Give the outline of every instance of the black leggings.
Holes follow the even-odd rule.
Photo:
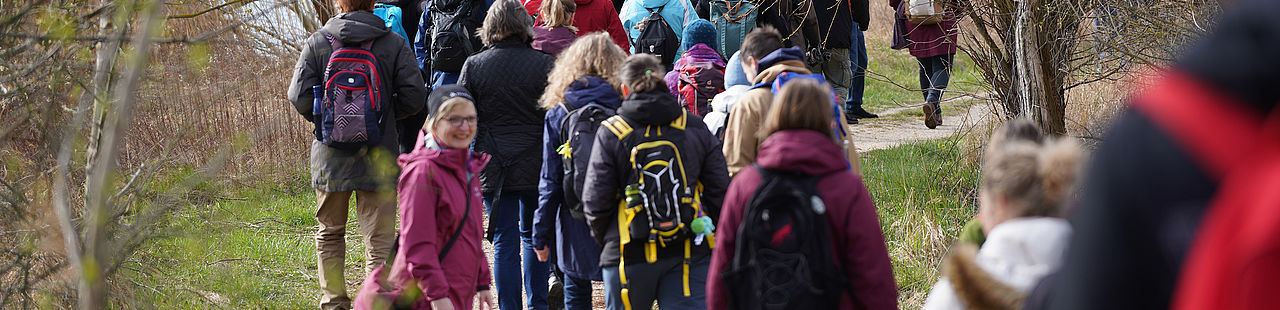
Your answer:
[[[954,54],[946,54],[931,57],[917,58],[920,65],[919,78],[923,96],[926,102],[931,103],[938,103],[942,96],[942,90],[946,88],[948,84],[950,76]]]

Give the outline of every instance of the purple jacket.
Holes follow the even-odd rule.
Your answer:
[[[695,45],[683,54],[683,56],[675,61],[673,68],[676,68],[668,73],[663,77],[672,95],[679,97],[678,87],[679,77],[679,68],[694,62],[712,62],[724,68],[726,63],[720,54],[714,48],[710,47],[705,44],[700,43]]]
[[[571,45],[578,37],[575,33],[568,28],[561,27],[553,28],[547,28],[543,26],[537,26],[533,28],[534,39],[531,45],[533,49],[542,51],[557,57],[559,53]]]
[[[809,130],[784,130],[769,136],[762,144],[756,163],[765,168],[794,171],[799,170],[811,175],[828,175],[817,182],[819,193],[827,207],[827,218],[831,231],[832,249],[836,264],[843,269],[851,289],[841,299],[839,309],[897,309],[897,292],[891,264],[877,215],[875,205],[859,177],[850,171],[843,152],[827,134]],[[761,182],[760,176],[755,169],[744,169],[735,176],[726,195],[717,229],[716,246],[712,256],[709,274],[723,274],[731,264],[736,247],[736,235],[751,197]],[[726,285],[720,277],[710,276],[707,280],[707,309],[727,309],[730,297]]]
[[[449,297],[457,309],[470,309],[478,287],[488,287],[491,281],[489,264],[482,247],[484,208],[480,192],[481,181],[476,177],[489,160],[488,155],[463,149],[447,149],[436,146],[431,135],[420,135],[423,144],[408,154],[401,155],[398,160],[402,170],[397,188],[401,221],[399,247],[388,277],[392,294],[401,295],[404,288],[416,282],[425,297],[415,304],[413,309],[430,309],[429,301]],[[374,275],[370,275],[356,297],[357,309],[367,309],[374,297],[379,294]],[[462,232],[442,261],[437,255],[461,224]],[[470,194],[470,212],[465,222],[461,223],[468,199]],[[374,274],[382,272],[381,266]]]
[[[895,24],[902,23],[905,28],[895,27],[894,36],[899,39],[905,37],[912,56],[922,58],[956,53],[959,29],[956,25],[959,18],[954,11],[947,11],[948,18],[937,24],[929,25],[914,25],[907,21],[904,13],[906,0],[889,0],[890,6],[895,8]]]

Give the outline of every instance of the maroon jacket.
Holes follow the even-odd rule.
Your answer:
[[[584,35],[600,31],[606,31],[617,45],[624,51],[630,51],[630,41],[620,19],[619,14],[610,1],[596,0],[575,0],[576,6],[573,25],[578,29],[578,35]],[[542,0],[530,0],[523,5],[530,14],[537,14]],[[534,24],[541,24],[541,17]]]
[[[545,52],[553,56],[558,56],[560,52],[569,47],[578,37],[573,31],[568,28],[562,27],[552,28],[548,28],[544,26],[535,26],[533,29],[534,39],[530,46],[534,49]]]
[[[769,136],[762,144],[756,163],[765,168],[790,171],[799,170],[812,175],[827,175],[817,183],[819,194],[827,207],[827,218],[832,234],[832,248],[836,264],[842,268],[850,284],[849,293],[842,296],[839,309],[897,309],[897,291],[889,258],[874,204],[858,176],[849,171],[842,149],[826,134],[809,130],[784,130]],[[712,257],[706,292],[708,309],[714,310],[727,309],[729,298],[726,285],[719,276],[728,270],[736,247],[736,234],[752,195],[761,182],[760,176],[755,169],[743,169],[733,180],[726,195],[719,223],[717,227],[716,244]]]
[[[956,25],[959,17],[953,10],[953,6],[948,6],[947,17],[941,23],[930,25],[915,25],[907,21],[904,12],[907,0],[889,0],[890,6],[895,8],[895,23],[903,23],[906,27],[895,27],[894,37],[904,36],[907,40],[911,55],[918,58],[922,58],[956,53],[959,29]],[[905,33],[901,33],[901,29],[905,29]]]
[[[449,297],[456,309],[471,309],[478,288],[489,287],[491,280],[489,263],[482,248],[484,208],[480,192],[481,181],[476,177],[489,160],[488,155],[463,149],[447,149],[436,146],[431,135],[420,135],[425,145],[399,157],[399,163],[403,170],[397,187],[401,222],[399,247],[388,277],[394,295],[401,295],[404,288],[415,282],[423,292],[425,298],[414,304],[413,309],[431,309],[428,301]],[[377,292],[374,275],[369,275],[355,301],[358,309],[367,309]],[[460,225],[462,232],[442,261],[437,255]],[[461,223],[468,199],[465,195],[470,195],[470,212],[465,223]],[[381,266],[374,274],[382,272]],[[466,187],[470,178],[470,189]]]

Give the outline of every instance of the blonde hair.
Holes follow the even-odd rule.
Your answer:
[[[540,15],[547,28],[553,28],[562,27],[567,28],[575,33],[579,30],[573,25],[574,21],[574,15],[576,11],[576,4],[574,0],[543,0],[540,5],[539,10]]]
[[[453,97],[445,101],[438,107],[438,111],[432,112],[424,124],[424,129],[431,133],[434,128],[436,123],[443,119],[447,115],[456,109],[464,106],[464,104],[475,105],[472,101],[463,97]]]
[[[627,58],[622,65],[620,74],[623,82],[627,85],[631,92],[637,93],[658,90],[666,91],[666,85],[664,79],[664,71],[663,66],[658,58],[649,54],[634,54]]]
[[[513,0],[498,0],[490,6],[481,27],[477,32],[483,44],[487,46],[499,41],[514,37],[519,38],[524,42],[530,42],[532,38],[531,19],[527,11],[519,1]]]
[[[562,103],[564,92],[570,84],[584,76],[594,76],[603,79],[614,87],[615,91],[619,91],[618,64],[623,62],[626,57],[626,53],[612,41],[611,37],[606,32],[596,32],[579,38],[560,54],[552,70],[549,74],[547,86],[539,101],[541,107],[549,110]]]
[[[817,131],[830,136],[833,123],[831,89],[827,84],[811,79],[794,79],[783,86],[779,93],[774,99],[767,111],[762,125],[757,135],[761,140],[778,131],[790,129],[805,129]]]
[[[1038,129],[1033,133],[1025,130],[1030,121],[1023,119],[1015,119],[1001,128],[993,137],[987,147],[982,168],[981,187],[995,195],[1007,198],[1012,208],[1011,217],[1045,216],[1050,217],[1062,217],[1068,199],[1074,188],[1083,156],[1079,146],[1071,140],[1063,139],[1047,139],[1038,135]]]

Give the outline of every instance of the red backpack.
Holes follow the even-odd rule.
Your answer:
[[[1157,125],[1172,136],[1212,178],[1219,182],[1219,189],[1209,204],[1182,269],[1172,302],[1175,309],[1256,309],[1273,308],[1280,304],[1280,282],[1275,281],[1280,277],[1280,207],[1280,148],[1280,113],[1261,115],[1230,96],[1209,88],[1194,78],[1175,72],[1168,72],[1161,80],[1134,101],[1135,108],[1152,119]]]
[[[724,91],[724,67],[712,62],[693,62],[679,68],[679,77],[677,89],[679,93],[678,102],[688,111],[700,117],[704,116],[711,111],[710,102],[716,95]]]

